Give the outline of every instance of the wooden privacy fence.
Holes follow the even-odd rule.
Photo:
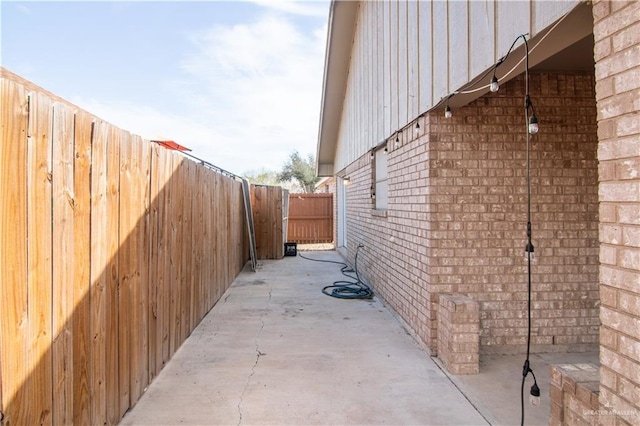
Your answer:
[[[241,184],[96,118],[63,102],[54,102],[51,96],[3,70],[1,85],[0,196],[0,409],[6,425],[57,424],[116,424],[231,283],[248,259]]]
[[[277,186],[254,185],[251,189],[253,215],[255,227],[256,247],[258,259],[281,259],[284,255],[285,228],[284,227],[284,211],[283,196],[288,192]]]
[[[288,228],[288,233],[287,238],[289,242],[294,242],[302,244],[313,243],[329,243],[333,242],[333,194],[329,193],[308,194],[306,193],[291,193],[289,197]]]

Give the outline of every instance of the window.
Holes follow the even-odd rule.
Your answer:
[[[388,205],[388,191],[387,168],[387,150],[386,145],[375,150],[374,155],[374,163],[372,168],[373,172],[373,180],[374,184],[373,186],[374,204],[375,210],[386,210]]]

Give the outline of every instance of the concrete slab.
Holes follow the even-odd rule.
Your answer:
[[[195,330],[152,384],[138,403],[122,420],[123,425],[152,424],[297,424],[372,424],[485,425],[487,421],[403,328],[379,300],[340,300],[321,294],[321,287],[343,278],[338,265],[307,261],[299,257],[288,257],[279,261],[264,261],[257,272],[243,271],[229,290]],[[306,256],[336,261],[341,260],[337,252],[309,252]]]
[[[457,386],[492,425],[510,425],[521,424],[521,393],[522,374],[525,358],[525,354],[515,355],[480,355],[480,373],[475,375],[459,376],[448,375]],[[525,384],[525,425],[545,426],[549,424],[550,414],[550,399],[549,394],[550,384],[550,366],[556,364],[589,363],[599,365],[599,354],[596,350],[590,352],[568,353],[564,352],[537,354],[530,354],[530,365],[534,372],[541,394],[540,405],[534,406],[529,403],[529,393],[533,380],[531,376],[527,377]]]

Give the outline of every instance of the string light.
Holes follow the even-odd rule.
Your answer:
[[[539,386],[537,385],[537,381],[534,373],[531,369],[529,364],[529,360],[526,360],[523,369],[523,377],[525,377],[529,374],[531,374],[534,380],[534,382],[530,389],[529,402],[534,406],[540,406],[540,396],[541,394]],[[523,425],[523,418],[521,423]],[[524,386],[524,380],[523,383]]]
[[[450,119],[452,117],[452,113],[451,109],[449,105],[447,105],[445,109],[445,115],[444,113],[445,118]]]
[[[530,394],[529,399],[531,404],[535,406],[541,405],[540,404],[540,390],[538,386],[536,381],[535,380],[530,390]]]
[[[415,134],[418,135],[419,135],[420,131],[420,125],[418,120],[416,120],[416,125],[414,131]]]
[[[537,117],[536,116],[534,112],[529,119],[528,127],[528,131],[530,134],[534,134],[538,133],[539,129]]]
[[[531,243],[527,243],[525,247],[524,256],[525,263],[526,262],[535,262],[536,258],[533,244]]]
[[[396,135],[395,144],[394,142],[394,147],[397,148],[400,146],[399,134],[397,131]]]
[[[497,78],[494,74],[491,80],[490,87],[490,91],[494,93],[499,91],[499,83]]]

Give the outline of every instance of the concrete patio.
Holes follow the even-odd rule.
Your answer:
[[[220,424],[228,425],[285,424],[390,424],[459,425],[518,424],[520,420],[520,384],[523,356],[489,356],[481,358],[481,373],[474,376],[449,377],[401,325],[380,300],[342,300],[329,297],[321,292],[322,287],[343,278],[339,265],[308,261],[298,256],[276,261],[261,261],[257,273],[245,269],[150,386],[137,404],[122,420],[123,425],[152,424]],[[526,406],[526,424],[548,425],[549,411],[548,385],[549,375],[548,364],[597,361],[597,353],[533,355],[531,361],[543,393],[541,407]],[[340,256],[333,251],[303,253],[317,259],[340,261]]]

